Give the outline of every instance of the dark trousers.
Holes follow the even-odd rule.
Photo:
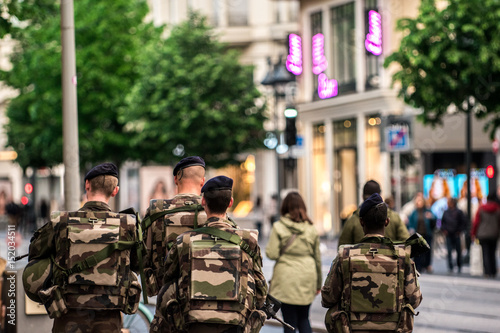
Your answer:
[[[497,238],[493,239],[480,239],[480,243],[482,248],[483,260],[484,275],[487,276],[492,277],[496,276],[497,271],[496,254],[497,242]]]
[[[295,332],[306,333],[312,333],[312,329],[309,320],[309,313],[310,305],[294,305],[282,303],[281,311],[282,311],[284,321],[286,322],[295,328]],[[293,333],[294,331],[284,327],[284,333]]]
[[[426,240],[430,247],[429,251],[419,256],[414,258],[414,260],[417,271],[421,272],[428,267],[432,265],[432,253],[433,249],[432,244],[433,239],[432,235],[423,235],[424,239]]]
[[[457,264],[458,270],[460,273],[462,265],[461,246],[461,242],[460,237],[461,236],[453,234],[455,235],[447,235],[446,237],[446,241],[448,256],[448,267],[450,271],[453,270],[454,264],[453,266],[452,255],[453,251],[455,251],[457,256]]]

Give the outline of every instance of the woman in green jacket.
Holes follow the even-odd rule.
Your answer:
[[[291,192],[284,199],[281,208],[281,217],[279,221],[274,223],[266,249],[266,256],[272,260],[276,260],[269,293],[282,302],[282,309],[283,319],[297,329],[301,333],[308,333],[312,332],[309,320],[309,310],[314,298],[320,291],[322,284],[320,251],[319,247],[320,241],[316,229],[307,215],[305,204],[299,193]],[[293,332],[285,327],[284,333]]]

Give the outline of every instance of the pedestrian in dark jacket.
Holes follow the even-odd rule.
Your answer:
[[[458,273],[461,272],[462,263],[461,234],[466,230],[467,224],[467,220],[465,214],[461,210],[457,208],[457,200],[453,198],[448,198],[448,209],[444,211],[441,222],[441,230],[446,237],[447,250],[448,254],[448,269],[449,273],[453,272],[454,267],[452,259],[452,254],[454,250],[456,252]]]
[[[496,201],[496,195],[493,193],[489,193],[486,204],[480,206],[476,214],[473,226],[471,232],[471,237],[473,241],[476,237],[482,246],[484,275],[488,278],[494,278],[497,273],[496,252],[497,244],[500,233],[500,206]]]

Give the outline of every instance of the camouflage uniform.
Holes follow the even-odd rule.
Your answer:
[[[103,332],[115,332],[119,333],[121,330],[121,314],[119,310],[108,310],[68,309],[68,312],[62,316],[54,319],[54,324],[52,332],[71,332],[80,333]],[[56,249],[57,225],[54,228],[50,222],[36,232],[31,241],[30,250],[30,260],[40,258],[47,256],[55,256]],[[110,208],[106,203],[98,201],[89,201],[78,211],[95,212],[111,212]],[[137,258],[131,258],[131,263],[137,263]],[[40,248],[38,251],[31,250]]]
[[[240,281],[244,281],[246,293],[240,301],[244,303],[243,311],[239,322],[234,322],[227,324],[229,315],[234,319],[234,310],[232,314],[218,302],[214,310],[213,317],[203,319],[221,322],[218,324],[197,323],[200,317],[201,310],[205,309],[203,300],[187,302],[189,290],[197,285],[191,278],[192,270],[190,252],[190,245],[193,241],[204,240],[213,241],[213,236],[193,231],[184,233],[178,237],[176,242],[168,254],[165,265],[167,269],[163,279],[164,284],[158,296],[155,317],[151,325],[151,332],[176,332],[180,330],[171,325],[168,319],[166,305],[173,299],[177,299],[180,311],[170,316],[173,320],[187,323],[187,331],[192,332],[242,332],[248,329],[237,326],[249,318],[251,311],[262,308],[267,295],[267,284],[262,271],[262,258],[258,244],[257,234],[241,229],[235,229],[230,221],[213,217],[207,220],[207,226],[216,228],[238,235],[250,245],[250,249],[256,252],[255,262],[247,253],[242,251],[242,263],[239,271]],[[222,269],[218,265],[216,274]],[[233,267],[229,267],[228,273],[232,271]]]
[[[193,228],[195,216],[195,212],[178,212],[176,213],[168,214],[161,218],[153,222],[147,233],[147,238],[146,242],[147,250],[147,254],[144,263],[144,268],[145,274],[148,280],[148,295],[153,296],[157,294],[162,285],[162,281],[161,277],[164,273],[164,265],[165,259],[169,250],[174,244],[176,239],[181,233]],[[193,194],[178,194],[171,199],[165,200],[151,200],[150,204],[145,215],[145,219],[156,212],[182,207],[188,205],[201,204],[201,196]],[[202,207],[197,216],[197,223],[198,227],[203,226],[207,218]],[[169,228],[167,235],[165,227]]]
[[[409,257],[410,248],[403,245],[393,245],[390,240],[379,235],[366,235],[361,242],[355,245],[348,245],[340,247],[339,254],[333,262],[321,292],[323,307],[329,308],[325,320],[328,332],[397,332],[411,332],[413,327],[413,310],[421,304],[422,296],[415,271],[414,264]],[[362,276],[365,271],[377,272],[381,278],[378,280],[371,275],[366,277]],[[352,264],[354,254],[358,257],[358,267]],[[367,254],[363,255],[362,249],[368,249]],[[378,252],[389,254],[378,257]],[[391,274],[395,280],[390,280]]]
[[[363,228],[360,223],[359,212],[358,208],[346,222],[342,230],[341,234],[339,238],[338,246],[346,244],[354,244],[359,243],[364,236]],[[389,238],[393,241],[404,241],[410,236],[408,230],[406,226],[402,221],[399,215],[395,211],[388,209],[388,217],[390,221],[388,225],[385,229],[385,237]]]

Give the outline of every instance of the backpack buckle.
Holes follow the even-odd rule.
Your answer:
[[[98,220],[97,218],[91,218],[93,217],[89,218],[89,222],[92,224],[92,228],[94,228],[94,224],[99,221]]]
[[[369,252],[372,256],[373,259],[375,255],[376,254],[378,253],[378,249],[374,248],[376,249],[370,249]]]
[[[214,239],[215,244],[216,243],[218,239],[218,237],[213,235],[211,235],[211,238]]]

